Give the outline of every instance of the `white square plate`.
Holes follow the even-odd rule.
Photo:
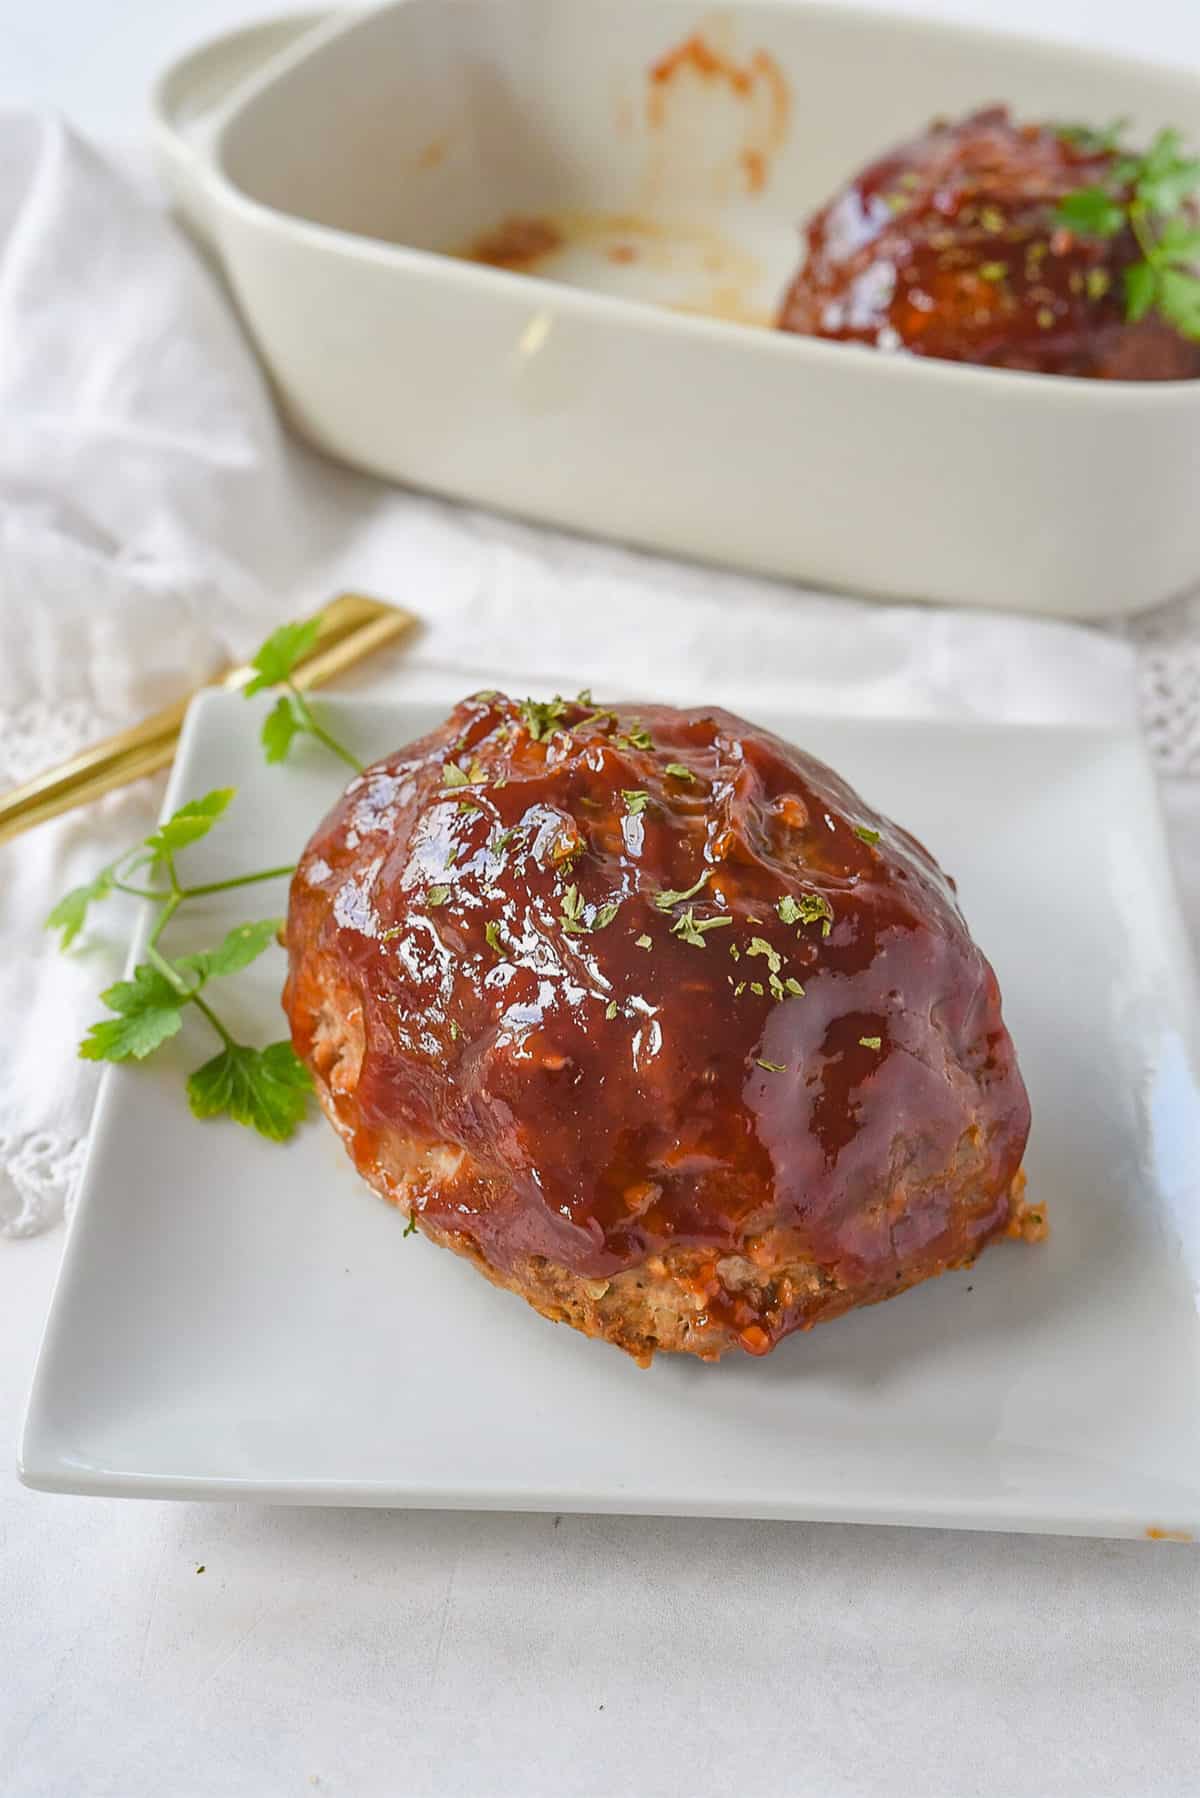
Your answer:
[[[1200,1132],[1195,983],[1171,885],[1151,775],[1134,739],[1082,730],[774,717],[759,720],[830,760],[874,803],[914,830],[958,878],[966,915],[997,970],[1034,1108],[1028,1179],[1053,1222],[1047,1244],[994,1246],[976,1266],[787,1342],[765,1363],[739,1358],[713,1368],[670,1356],[643,1372],[615,1350],[551,1325],[418,1236],[360,1183],[332,1133],[317,1119],[284,1149],[225,1122],[198,1124],[187,1111],[181,1074],[210,1053],[199,1018],[151,1064],[106,1072],[90,1152],[30,1403],[20,1463],[26,1484],[62,1491],[289,1502],[520,1508],[839,1519],[1121,1535],[1200,1530],[1200,1340],[1195,1277],[1200,1258]],[[236,697],[208,695],[191,710],[167,803],[228,783],[242,789],[225,825],[187,854],[201,879],[293,859],[338,786],[328,759],[269,770],[256,747],[258,712]],[[384,753],[430,725],[428,707],[338,704],[342,731],[365,755]],[[243,1033],[260,1042],[280,1033],[278,957],[269,954],[229,990],[243,995]],[[197,945],[234,921],[284,908],[283,884],[218,900],[195,927]]]

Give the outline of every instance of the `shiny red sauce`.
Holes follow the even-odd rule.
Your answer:
[[[453,1184],[431,1189],[421,1208],[445,1227],[470,1233],[498,1265],[540,1253],[578,1272],[603,1277],[674,1245],[733,1251],[766,1222],[795,1230],[817,1260],[852,1271],[918,1255],[948,1229],[950,1195],[939,1185],[965,1135],[980,1145],[974,1203],[979,1238],[1002,1226],[1028,1129],[1028,1107],[991,968],[969,937],[950,882],[917,841],[868,807],[830,768],[721,709],[560,703],[553,717],[498,695],[478,695],[459,705],[443,727],[358,777],[312,839],[294,880],[288,931],[292,970],[287,998],[302,1056],[313,1049],[298,988],[326,956],[363,1007],[367,1046],[354,1098],[352,1152],[368,1174],[382,1134],[462,1145],[497,1184],[467,1207]]]

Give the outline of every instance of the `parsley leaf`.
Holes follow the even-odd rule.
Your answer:
[[[648,950],[652,947],[652,938],[647,934],[643,934],[634,940],[637,947]]]
[[[119,1016],[93,1024],[78,1048],[82,1059],[120,1061],[144,1058],[181,1029],[181,1008],[187,1001],[158,970],[147,964],[140,964],[134,970],[132,980],[117,982],[100,994],[103,1003]]]
[[[253,658],[251,665],[257,672],[244,689],[245,696],[249,697],[289,679],[298,663],[315,644],[323,619],[317,618],[285,624],[268,637]]]
[[[1184,336],[1193,339],[1200,339],[1200,278],[1190,273],[1164,266],[1159,272],[1157,301],[1160,312]]]
[[[664,890],[655,895],[653,902],[659,910],[666,911],[672,908],[675,904],[695,897],[710,878],[713,870],[705,869],[695,883],[687,890]]]
[[[284,921],[277,917],[242,924],[231,929],[217,949],[181,957],[177,966],[195,971],[202,981],[208,978],[228,975],[242,970],[266,950],[276,939]]]
[[[488,945],[498,957],[504,958],[506,952],[499,934],[499,924],[494,920],[490,920],[485,927],[485,939]]]
[[[1192,217],[1182,215],[1170,219],[1164,227],[1160,239],[1161,247],[1173,257],[1186,263],[1200,257],[1200,228]]]
[[[605,1010],[605,1016],[607,1020],[611,1020],[615,1019],[618,1013],[618,1006],[616,1000],[609,1002]]]
[[[1135,185],[1137,199],[1152,210],[1164,216],[1176,212],[1185,198],[1200,182],[1200,161],[1181,157],[1182,138],[1179,132],[1168,128],[1159,132],[1145,156]]]
[[[303,1119],[312,1082],[309,1071],[297,1057],[289,1041],[278,1041],[261,1050],[231,1042],[189,1077],[187,1087],[190,1106],[196,1118],[204,1119],[223,1114],[274,1141],[285,1141]]]
[[[638,817],[645,809],[649,800],[648,791],[633,789],[621,789],[621,795],[629,815]]]
[[[679,762],[672,762],[665,765],[665,773],[681,781],[694,783],[696,777],[691,769]]]
[[[750,937],[750,946],[747,950],[747,955],[765,955],[766,963],[773,975],[777,975],[783,964],[783,955],[764,937]]]
[[[1127,266],[1123,274],[1126,316],[1127,321],[1135,323],[1145,316],[1155,302],[1158,286],[1157,273],[1148,262],[1139,262]]]
[[[442,775],[443,783],[446,787],[455,788],[470,784],[469,775],[466,771],[453,762],[448,762],[443,765]]]
[[[781,920],[786,924],[808,925],[818,923],[822,924],[822,935],[829,936],[834,916],[830,903],[826,897],[815,892],[805,891],[798,896],[784,895],[777,903],[776,910]]]
[[[595,910],[590,921],[585,917],[586,907],[585,902],[577,886],[573,884],[565,889],[561,901],[561,926],[567,934],[582,934],[595,932],[606,928],[616,916],[619,909],[619,901],[609,901]]]
[[[763,1058],[757,1058],[757,1065],[766,1071],[776,1072],[781,1071],[786,1071],[786,1064],[777,1064]]]
[[[859,1045],[869,1049],[878,1051],[882,1045],[882,1038],[879,1036],[865,1036],[859,1038]]]
[[[880,832],[872,828],[863,826],[854,826],[854,833],[861,841],[870,846],[876,845],[880,840]]]
[[[1056,214],[1058,222],[1071,230],[1108,239],[1128,229],[1143,258],[1126,266],[1122,275],[1126,321],[1136,324],[1154,308],[1184,337],[1200,342],[1200,276],[1192,266],[1200,255],[1200,232],[1188,197],[1200,186],[1200,159],[1183,156],[1183,136],[1174,128],[1160,130],[1144,154],[1116,157],[1103,172],[1100,182],[1065,195]],[[1100,152],[1115,146],[1115,128],[1110,128],[1107,142],[1085,140],[1079,127],[1067,127],[1059,133]],[[1086,289],[1091,299],[1102,298],[1110,284],[1106,270],[1089,270]]]
[[[720,917],[709,919],[697,920],[690,905],[684,912],[677,917],[671,928],[671,933],[680,936],[684,942],[697,947],[705,947],[704,933],[714,929],[729,926],[734,921],[729,917]]]
[[[1126,223],[1125,207],[1102,186],[1089,186],[1067,194],[1058,207],[1057,220],[1070,230],[1106,238],[1116,235]]]
[[[762,956],[767,959],[768,967],[772,975],[778,975],[782,964],[782,958],[778,951],[765,939],[755,936],[751,941],[746,953],[748,957]]]
[[[202,798],[187,802],[145,840],[145,846],[151,851],[150,866],[156,866],[180,849],[206,836],[235,796],[236,788],[214,789]]]
[[[60,949],[67,949],[83,927],[90,905],[106,899],[113,891],[114,867],[105,868],[90,882],[72,889],[56,904],[45,920],[46,928],[60,930]]]
[[[305,726],[298,714],[291,695],[281,695],[264,721],[260,735],[266,761],[271,764],[285,761],[295,736],[305,730]]]
[[[620,747],[635,748],[645,750],[652,750],[654,746],[651,736],[639,720],[635,719],[629,729],[620,735],[617,740]]]
[[[447,903],[450,897],[450,889],[445,886],[432,886],[427,889],[425,896],[426,904],[431,907],[439,907]]]
[[[559,694],[550,701],[541,703],[527,698],[520,703],[520,712],[530,737],[535,741],[543,740],[552,733],[557,722],[566,711],[566,702]]]

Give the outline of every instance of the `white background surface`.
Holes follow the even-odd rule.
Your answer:
[[[0,1244],[0,1790],[6,1798],[303,1794],[676,1794],[751,1789],[815,1797],[1015,1798],[1192,1795],[1197,1787],[1200,1554],[1181,1548],[847,1528],[214,1508],[53,1499],[19,1490],[10,1468],[21,1408],[62,1238]],[[270,10],[226,0],[0,1],[0,97],[53,103],[103,138],[137,137],[146,82],[165,56],[225,23]],[[1191,0],[1048,4],[962,0],[949,12],[1200,64],[1200,11]],[[437,1378],[431,1363],[397,1378]]]

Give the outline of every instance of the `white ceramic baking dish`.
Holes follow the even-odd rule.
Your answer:
[[[542,520],[690,556],[870,593],[1100,617],[1147,607],[1200,578],[1200,383],[1098,383],[940,364],[792,337],[706,313],[768,316],[799,256],[796,223],[870,156],[935,116],[1002,99],[1030,118],[1130,118],[1135,134],[1169,122],[1200,136],[1200,77],[966,29],[807,4],[748,3],[713,11],[677,0],[401,0],[372,14],[276,23],[209,46],[169,71],[156,91],[158,151],[177,203],[218,254],[290,419],[331,455],[403,482]],[[535,275],[477,265],[452,253],[511,214],[567,219],[572,246]],[[664,57],[697,37],[726,72],[703,73],[704,56],[679,56],[670,79],[652,77]]]

